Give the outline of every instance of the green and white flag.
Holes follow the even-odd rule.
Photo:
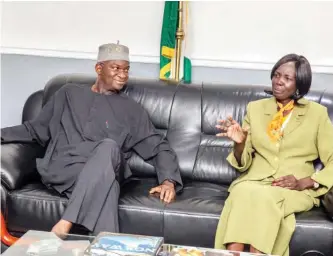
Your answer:
[[[176,59],[175,59],[177,43],[176,40],[176,33],[178,25],[179,18],[178,13],[179,5],[179,1],[165,1],[163,20],[162,30],[161,34],[160,53],[160,79],[166,80],[171,79],[175,79],[175,65]],[[183,29],[185,33],[184,38],[182,42],[180,65],[180,71],[179,78],[185,83],[190,83],[191,81],[192,65],[187,53],[188,51],[188,38],[189,6],[189,2],[183,0]]]

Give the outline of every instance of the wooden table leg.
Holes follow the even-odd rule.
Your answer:
[[[10,246],[18,240],[18,238],[11,235],[8,232],[4,218],[1,212],[0,211],[1,219],[1,242],[8,246]]]

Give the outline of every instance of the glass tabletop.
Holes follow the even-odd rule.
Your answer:
[[[56,235],[52,232],[48,232],[31,230],[24,234],[21,238],[6,250],[2,255],[5,256],[15,256],[19,255],[38,256],[46,255],[53,256],[80,256],[84,255],[84,251],[96,237],[92,236],[78,235],[72,234],[68,234],[61,238]]]
[[[7,256],[27,255],[30,256],[86,256],[85,252],[87,248],[93,241],[97,237],[84,235],[68,234],[60,238],[52,232],[30,230],[24,234],[21,238],[5,251],[2,255]],[[210,248],[206,248],[171,244],[163,244],[156,256],[247,256],[262,255],[264,254],[243,253],[224,250],[218,250]]]

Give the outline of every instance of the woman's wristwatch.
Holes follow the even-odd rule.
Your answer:
[[[314,189],[318,189],[320,185],[319,186],[319,182],[318,184],[315,180],[313,186]]]
[[[313,179],[317,174],[319,172],[317,169],[316,171],[310,178],[312,179],[313,183],[313,187],[314,189],[318,189],[320,185],[320,184]]]

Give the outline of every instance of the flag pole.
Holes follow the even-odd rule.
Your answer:
[[[175,75],[175,79],[178,83],[179,82],[180,66],[181,51],[182,41],[184,37],[183,22],[183,1],[179,1],[178,16],[178,25],[176,33],[176,56]]]

